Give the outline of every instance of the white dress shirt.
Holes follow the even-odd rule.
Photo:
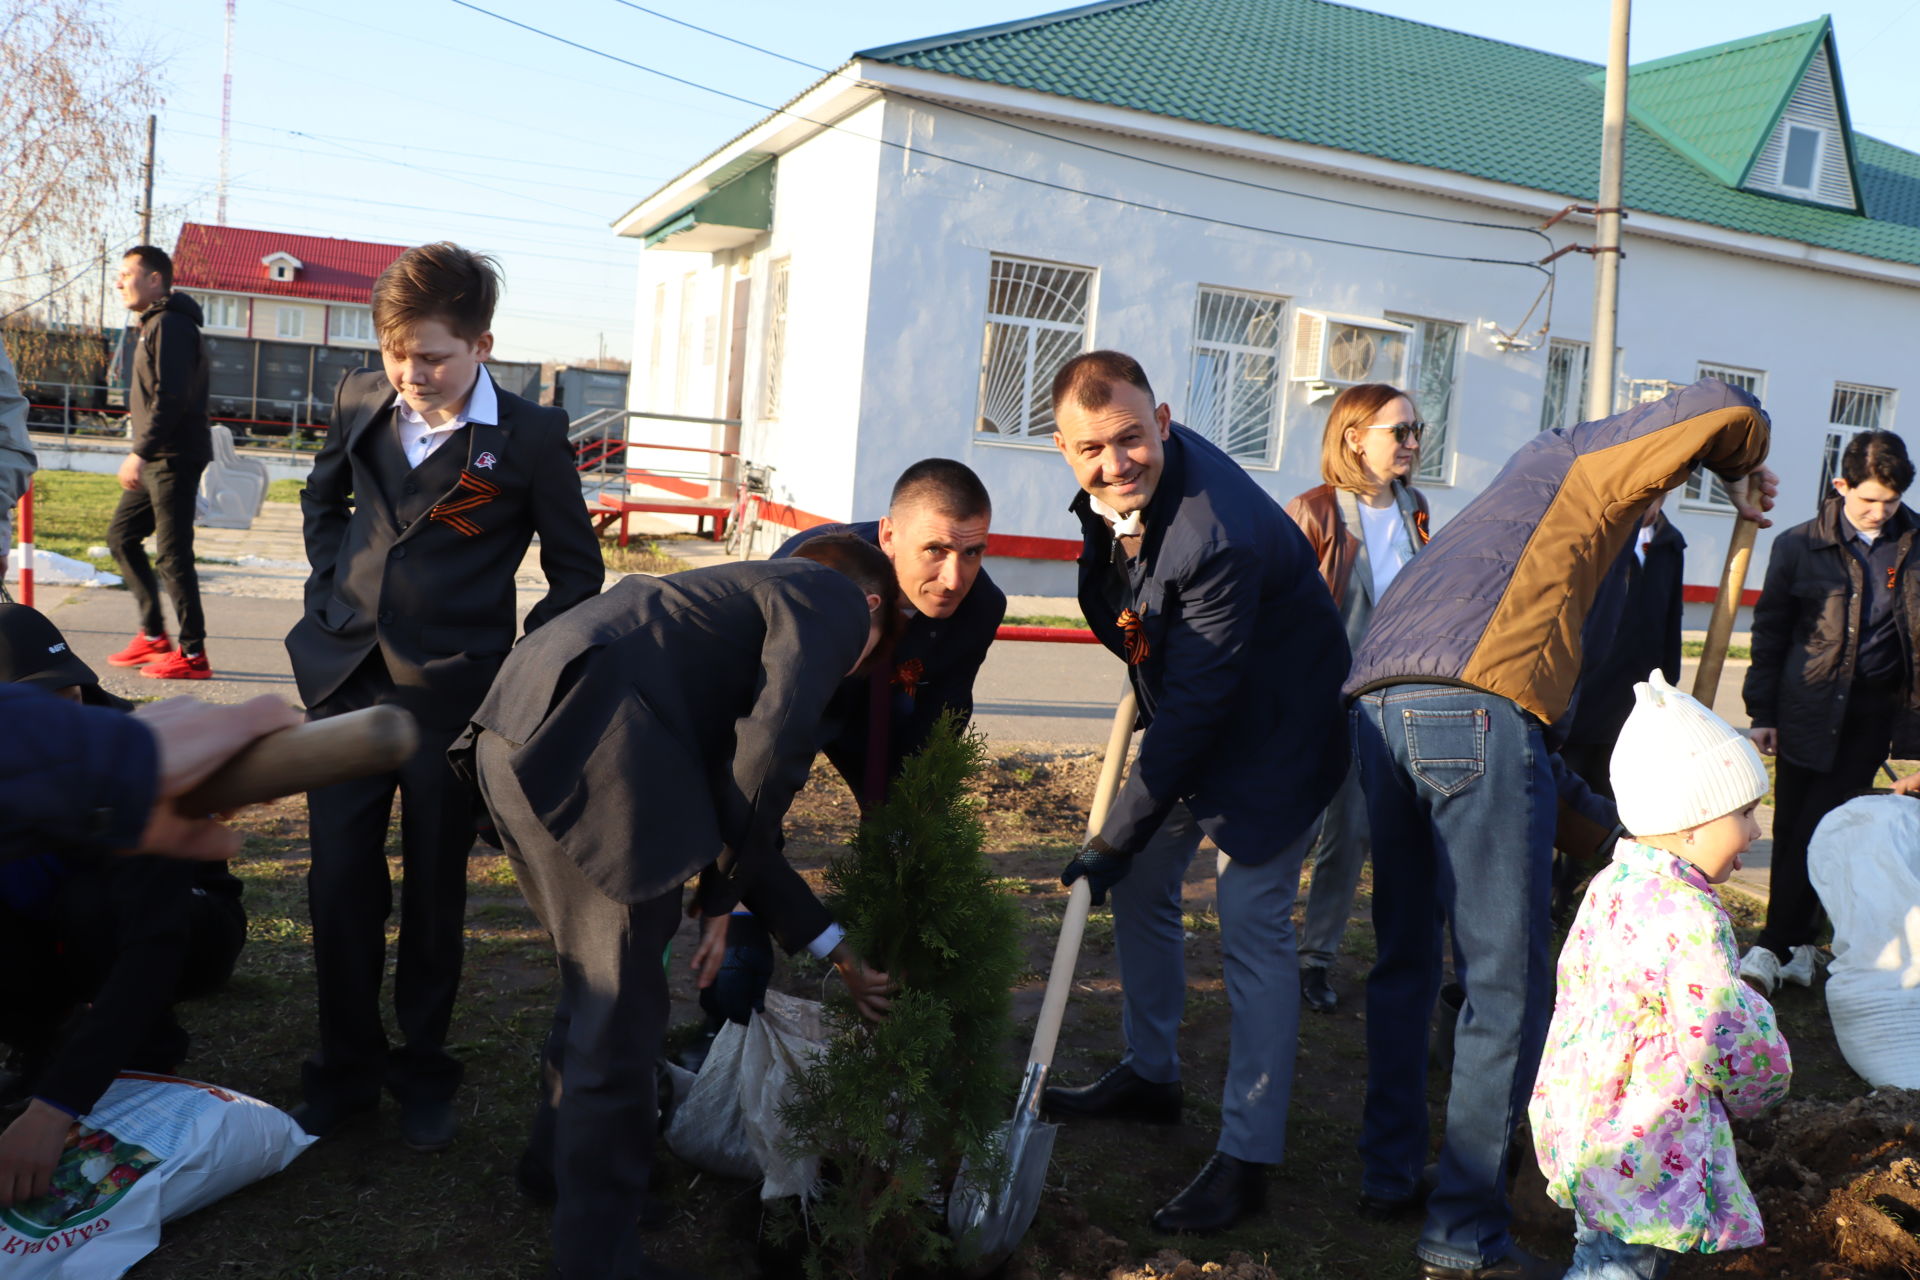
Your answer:
[[[430,426],[422,415],[408,405],[403,397],[397,399],[395,419],[399,441],[410,468],[416,468],[423,463],[456,431],[470,422],[498,425],[498,396],[484,364],[478,370],[475,384],[462,410],[441,426]]]

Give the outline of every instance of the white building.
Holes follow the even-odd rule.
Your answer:
[[[788,524],[875,517],[902,467],[930,454],[963,459],[995,495],[994,576],[1011,590],[1066,594],[1079,535],[1067,509],[1074,482],[1051,446],[1047,388],[1053,369],[1080,350],[1115,347],[1139,357],[1175,416],[1225,445],[1279,501],[1314,485],[1329,390],[1380,379],[1412,387],[1431,429],[1419,478],[1443,526],[1534,431],[1578,418],[1591,317],[1591,261],[1570,253],[1537,270],[1552,250],[1591,243],[1591,217],[1556,213],[1595,200],[1601,71],[1594,65],[1317,0],[1120,0],[865,53],[635,206],[615,228],[641,241],[630,408],[715,422],[636,421],[631,440],[732,448],[776,468],[770,516]],[[1920,309],[1920,157],[1850,131],[1833,35],[1826,19],[1633,68],[1620,329],[1622,380],[1689,382],[1708,372],[1750,386],[1772,412],[1785,527],[1809,516],[1840,441],[1861,426],[1893,427]],[[1669,505],[1688,541],[1690,598],[1712,597],[1732,520],[1710,480]],[[635,488],[707,489],[669,475],[695,455],[634,452]]]

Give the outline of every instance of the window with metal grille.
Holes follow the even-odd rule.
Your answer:
[[[790,271],[790,258],[781,258],[769,266],[766,335],[764,353],[764,378],[761,417],[774,420],[780,415],[781,404]]]
[[[1756,400],[1764,400],[1766,374],[1762,371],[1702,362],[1697,365],[1696,379],[1715,378],[1754,396]],[[1731,510],[1732,503],[1722,479],[1706,470],[1697,470],[1683,486],[1682,495],[1686,502]]]
[[[1045,440],[1053,431],[1050,397],[1052,377],[1065,362],[1086,349],[1093,274],[1090,270],[1057,264],[995,256],[991,262],[985,322],[978,429],[981,434],[1023,442]]]
[[[1273,462],[1278,431],[1279,346],[1286,300],[1273,296],[1202,286],[1197,295],[1185,424],[1243,462],[1262,464]]]
[[[1541,431],[1571,427],[1581,420],[1589,391],[1589,344],[1570,340],[1552,339],[1548,346],[1545,386],[1540,424]]]
[[[1832,494],[1831,481],[1841,475],[1841,460],[1846,444],[1860,431],[1890,429],[1892,391],[1851,384],[1835,383],[1830,404],[1829,423],[1822,448],[1822,468],[1817,499],[1823,501]]]
[[[1427,430],[1423,438],[1414,480],[1445,484],[1450,480],[1453,443],[1451,427],[1455,401],[1455,388],[1464,333],[1462,324],[1388,312],[1386,318],[1413,328],[1406,381]]]

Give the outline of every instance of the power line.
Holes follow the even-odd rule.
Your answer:
[[[872,137],[833,123],[814,120],[789,109],[766,104],[645,65],[489,10],[468,0],[450,0],[454,4],[525,31],[611,61],[766,112],[787,116],[814,126],[972,170],[1078,197],[1228,228],[1308,242],[1375,251],[1417,258],[1525,268],[1549,275],[1548,269],[1537,262],[1443,253],[1321,236],[1235,221],[1086,190],[943,155],[889,139]]]
[[[1231,176],[1137,154],[1056,133],[894,88],[886,89],[889,94],[997,126],[1173,172],[1292,197],[1395,216],[1481,228],[1525,232],[1536,236],[1552,247],[1551,238],[1535,226],[1450,217],[1344,199]],[[852,80],[842,71],[824,67],[673,16],[630,0],[613,0],[617,4],[734,45],[832,77]]]

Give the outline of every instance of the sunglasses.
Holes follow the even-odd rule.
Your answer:
[[[1416,420],[1411,422],[1392,424],[1370,424],[1367,429],[1389,430],[1393,432],[1396,442],[1403,445],[1411,443],[1416,445],[1420,442],[1427,425],[1423,422]]]

